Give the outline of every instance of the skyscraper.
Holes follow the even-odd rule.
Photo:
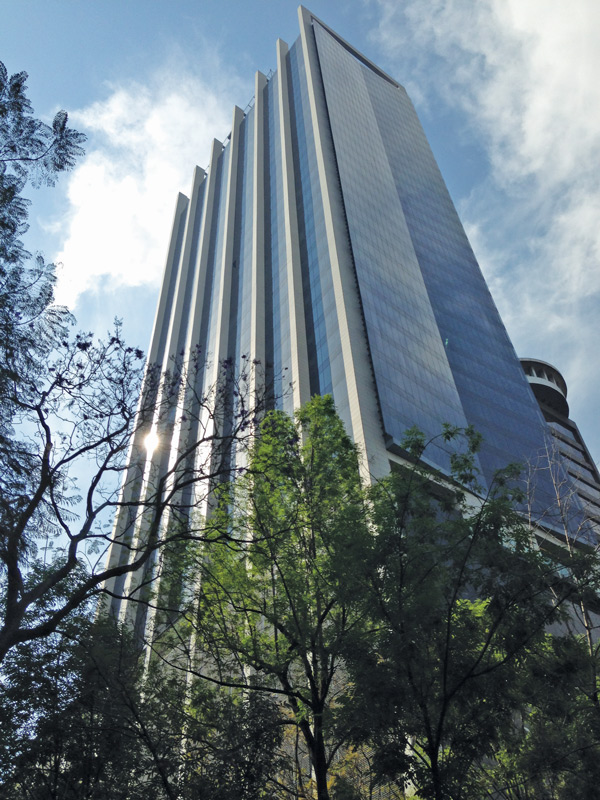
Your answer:
[[[256,73],[254,98],[245,110],[234,108],[231,133],[224,143],[214,140],[208,170],[196,168],[190,198],[180,195],[148,360],[166,368],[171,355],[199,348],[213,364],[202,377],[207,386],[214,383],[219,364],[226,360],[237,370],[249,360],[261,363],[274,404],[291,412],[315,394],[331,393],[344,423],[363,455],[363,468],[378,476],[404,457],[402,442],[405,431],[414,425],[433,438],[445,423],[473,427],[484,436],[479,461],[483,484],[489,486],[496,470],[510,463],[534,460],[543,448],[547,427],[492,299],[411,102],[404,88],[303,7],[299,8],[300,36],[291,47],[277,41],[277,69],[270,77]],[[446,475],[449,470],[449,452],[435,445],[426,452],[431,467]],[[542,475],[535,501],[544,506],[553,493]]]

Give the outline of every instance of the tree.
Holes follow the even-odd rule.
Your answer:
[[[68,114],[61,110],[55,116],[51,126],[33,117],[33,110],[26,93],[27,72],[22,72],[9,76],[4,64],[0,62],[0,261],[3,265],[20,264],[27,256],[19,239],[27,229],[27,208],[31,202],[21,197],[21,192],[28,180],[35,186],[45,185],[53,186],[59,173],[72,169],[78,159],[83,153],[82,145],[85,141],[85,136],[67,126]]]
[[[0,737],[3,759],[0,782],[2,796],[7,798],[88,798],[108,796],[124,799],[130,797],[131,787],[146,783],[141,748],[128,723],[126,709],[119,698],[124,686],[133,691],[137,670],[134,648],[123,647],[125,642],[114,629],[93,628],[88,611],[70,615],[61,631],[12,649],[3,663],[2,707],[4,716]]]
[[[423,467],[422,457],[427,443],[418,431],[409,432],[405,445],[415,465],[397,469],[365,493],[359,484],[355,450],[345,435],[330,398],[315,398],[297,414],[296,425],[280,412],[267,416],[251,457],[248,475],[225,493],[210,525],[217,532],[230,531],[228,546],[203,551],[191,570],[197,577],[198,597],[186,618],[175,625],[159,651],[173,666],[182,663],[174,643],[179,636],[186,667],[214,684],[280,696],[289,709],[308,756],[317,797],[359,797],[380,785],[402,796],[410,785],[422,798],[474,798],[486,793],[492,764],[516,736],[516,721],[530,714],[530,693],[526,687],[533,665],[548,646],[547,626],[564,619],[563,608],[575,595],[575,587],[539,549],[533,532],[516,508],[521,500],[515,468],[499,474],[490,492],[484,498],[473,467],[479,438],[473,431],[446,427],[440,437],[454,448],[451,479],[443,481]],[[365,787],[364,760],[350,745],[370,752],[369,787]]]
[[[372,746],[376,780],[412,785],[420,798],[481,798],[480,769],[515,728],[515,715],[527,713],[527,695],[522,691],[525,665],[546,641],[545,627],[560,618],[560,609],[573,590],[557,573],[556,568],[538,549],[532,532],[516,509],[515,471],[499,474],[490,493],[480,502],[468,498],[463,487],[476,485],[472,459],[479,439],[471,430],[462,431],[446,427],[441,437],[447,441],[466,435],[465,453],[453,457],[454,481],[442,484],[422,467],[420,459],[427,445],[422,435],[413,430],[405,443],[415,460],[414,468],[399,469],[375,486],[371,494],[375,537],[374,558],[370,565],[370,589],[375,637],[353,641],[345,656],[355,690],[346,704],[354,741]]]
[[[13,645],[49,634],[79,605],[102,592],[109,579],[144,570],[143,583],[154,580],[150,567],[157,551],[179,540],[214,540],[214,531],[207,536],[201,517],[194,516],[193,510],[205,503],[219,480],[229,476],[233,468],[225,455],[234,445],[241,449],[252,436],[256,406],[244,405],[224,433],[229,379],[203,393],[188,390],[195,378],[182,369],[169,376],[158,376],[147,370],[143,381],[142,402],[138,402],[142,386],[141,353],[123,344],[118,331],[105,343],[93,343],[91,337],[78,335],[59,344],[46,373],[20,388],[16,380],[12,386],[14,435],[0,441],[1,592],[0,661]],[[169,465],[141,481],[146,464],[159,462],[163,451],[147,453],[143,440],[152,425],[175,424],[183,419],[195,423],[194,437],[184,443]],[[106,551],[115,542],[126,557],[106,565]],[[82,501],[75,475],[91,471]],[[240,375],[236,384],[239,397],[249,393],[247,375]],[[118,510],[127,516],[127,526],[116,530],[111,524]],[[68,576],[78,576],[68,595],[61,590]],[[144,535],[130,536],[142,526]],[[125,478],[120,492],[118,478]],[[179,524],[184,516],[189,524]]]
[[[215,386],[200,386],[206,365],[199,353],[189,353],[163,375],[150,364],[144,372],[142,351],[124,343],[118,323],[105,341],[96,341],[90,333],[72,334],[73,319],[65,308],[53,304],[54,268],[39,256],[31,261],[19,238],[26,229],[27,203],[20,194],[27,180],[52,185],[59,173],[72,167],[81,152],[82,135],[68,128],[66,114],[59,111],[51,127],[34,118],[25,91],[25,72],[9,78],[3,65],[0,69],[0,663],[14,645],[49,635],[79,606],[102,592],[108,581],[122,575],[143,573],[144,582],[153,578],[151,566],[157,549],[181,536],[203,538],[200,517],[196,527],[172,524],[206,501],[217,482],[231,474],[230,450],[251,438],[257,403],[249,402],[248,373],[233,376],[230,364],[223,364]],[[165,444],[150,455],[143,442],[153,426],[168,433],[178,426],[184,431],[176,458],[165,464]],[[116,540],[121,556],[105,567],[106,552]],[[129,520],[113,532],[112,521],[120,509]],[[230,414],[232,396],[236,396],[235,413]],[[119,493],[119,480],[126,482]]]
[[[553,538],[543,540],[543,546],[572,589],[567,612],[559,631],[547,636],[545,643],[532,654],[523,676],[523,692],[527,699],[527,707],[521,725],[515,726],[484,771],[484,783],[491,796],[516,800],[542,797],[557,799],[594,796],[599,779],[598,756],[600,745],[600,671],[598,633],[599,594],[598,523],[592,508],[588,508],[568,473],[555,441],[549,437],[543,459],[544,468],[553,484],[556,502],[546,515],[552,526]],[[528,478],[528,495],[534,492],[539,465],[530,466]]]
[[[58,111],[50,127],[35,117],[26,92],[27,73],[21,72],[9,77],[5,65],[0,62],[0,381],[1,400],[0,433],[4,434],[6,426],[10,426],[11,413],[10,394],[6,382],[26,380],[32,370],[36,373],[43,367],[45,358],[70,321],[68,310],[52,305],[52,293],[55,280],[54,265],[45,263],[39,255],[32,261],[20,238],[26,233],[29,202],[21,194],[28,180],[35,186],[54,185],[59,173],[72,169],[78,157],[82,155],[85,136],[67,126],[68,117],[65,111]]]
[[[556,635],[548,634],[544,643],[530,657],[522,676],[522,692],[527,700],[525,712],[502,742],[493,759],[482,765],[481,796],[506,800],[531,800],[541,798],[552,800],[595,796],[600,778],[600,720],[589,693],[590,658],[584,637],[574,637],[568,634]]]
[[[247,478],[236,482],[222,501],[222,510],[212,518],[213,529],[232,531],[228,545],[205,552],[199,562],[198,600],[188,617],[197,654],[191,670],[218,685],[276,696],[287,705],[290,725],[298,730],[309,764],[303,763],[299,754],[297,779],[303,787],[314,779],[318,800],[329,798],[328,777],[333,760],[345,738],[336,724],[335,709],[347,689],[342,655],[347,637],[364,630],[365,612],[358,589],[362,569],[371,547],[355,448],[344,431],[330,397],[314,398],[296,414],[296,423],[279,411],[266,416],[251,455]],[[163,652],[176,664],[171,639]],[[190,641],[189,631],[182,631],[181,642]]]
[[[263,697],[244,698],[221,692],[202,682],[186,683],[156,667],[145,673],[130,632],[119,628],[108,618],[93,624],[86,614],[72,615],[63,631],[13,649],[5,661],[0,714],[0,792],[8,800],[25,797],[49,800],[94,800],[109,797],[118,800],[140,800],[149,796],[171,800],[258,800],[268,788],[271,770],[277,767],[281,729],[279,710]]]

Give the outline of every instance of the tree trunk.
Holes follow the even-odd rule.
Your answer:
[[[318,800],[329,800],[329,795],[327,783],[328,769],[322,726],[322,718],[321,714],[316,714],[314,724],[314,744],[313,751],[311,755],[317,789],[317,796]]]

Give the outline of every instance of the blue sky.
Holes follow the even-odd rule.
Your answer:
[[[411,96],[518,354],[545,359],[560,368],[568,382],[571,411],[596,459],[600,458],[599,401],[600,219],[600,4],[595,0],[443,0],[314,0],[308,8],[403,84]],[[33,204],[28,245],[63,263],[58,297],[74,307],[80,326],[104,334],[115,315],[123,318],[128,339],[147,348],[177,190],[187,192],[195,163],[206,167],[212,137],[223,139],[229,131],[233,104],[245,107],[252,95],[254,71],[274,68],[277,36],[291,44],[298,35],[296,0],[3,0],[0,33],[0,56],[10,72],[28,70],[30,94],[37,113],[48,118],[60,107],[69,111],[73,125],[89,135],[86,159],[53,190],[29,191]]]

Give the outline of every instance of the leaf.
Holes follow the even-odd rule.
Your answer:
[[[64,133],[68,119],[68,115],[65,110],[58,111],[53,120],[52,127],[53,132],[56,136],[60,136]]]

